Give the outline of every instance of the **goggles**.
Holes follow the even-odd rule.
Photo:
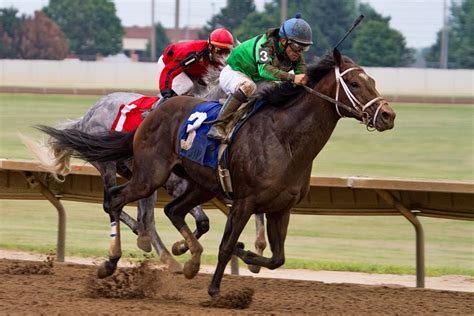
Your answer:
[[[213,47],[213,52],[219,55],[226,55],[230,54],[231,50],[227,48],[221,48],[214,46]]]
[[[292,51],[293,51],[296,53],[306,52],[310,49],[311,45],[305,45],[297,43],[297,42],[290,41],[289,40],[288,45]]]

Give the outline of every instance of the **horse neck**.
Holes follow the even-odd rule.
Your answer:
[[[300,99],[295,100],[293,104],[289,104],[281,123],[285,127],[280,130],[288,131],[286,135],[287,139],[286,142],[291,150],[294,161],[298,160],[302,163],[311,163],[326,144],[335,128],[340,117],[335,110],[334,105],[314,95],[307,94]],[[321,80],[314,89],[329,96],[334,97],[334,87],[330,80]]]

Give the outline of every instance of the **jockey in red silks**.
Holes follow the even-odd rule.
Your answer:
[[[208,71],[209,67],[216,67],[219,71],[225,66],[225,62],[233,47],[233,36],[226,28],[219,28],[210,33],[209,40],[197,40],[170,44],[165,50],[163,54],[158,61],[158,69],[159,75],[158,88],[163,99],[169,98],[178,95],[191,95],[194,87],[192,79],[202,79]]]

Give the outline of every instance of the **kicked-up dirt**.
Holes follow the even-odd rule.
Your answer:
[[[472,314],[474,310],[474,293],[410,288],[395,286],[383,286],[348,284],[329,284],[312,281],[256,278],[226,275],[223,279],[220,298],[211,299],[206,292],[211,278],[210,274],[198,274],[193,280],[187,280],[183,275],[173,274],[162,268],[145,261],[133,268],[121,268],[111,277],[101,280],[96,279],[97,266],[53,262],[49,260],[40,262],[0,259],[0,314],[141,314],[190,314],[194,315],[251,314],[271,314],[280,315],[311,314],[316,315],[339,314],[418,314],[463,315]]]

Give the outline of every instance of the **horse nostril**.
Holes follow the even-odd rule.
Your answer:
[[[381,114],[383,121],[387,121],[394,120],[395,116],[395,113],[387,111],[383,111]]]

